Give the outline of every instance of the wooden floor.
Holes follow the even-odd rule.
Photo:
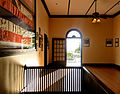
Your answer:
[[[110,67],[100,67],[90,66],[86,66],[87,69],[93,74],[101,81],[110,89],[116,94],[120,94],[120,70],[116,68]]]

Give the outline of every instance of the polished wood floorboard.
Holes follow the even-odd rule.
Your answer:
[[[100,67],[86,66],[87,69],[93,74],[101,81],[109,88],[116,94],[120,94],[120,70],[116,68],[110,67]]]

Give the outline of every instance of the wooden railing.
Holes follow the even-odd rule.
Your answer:
[[[81,74],[82,68],[80,67],[25,67],[25,87],[21,92],[21,93],[30,92],[81,92],[81,76],[82,78]]]

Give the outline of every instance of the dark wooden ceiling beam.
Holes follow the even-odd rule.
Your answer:
[[[85,14],[86,16],[90,10],[95,2],[97,0],[94,0]]]
[[[119,11],[112,16],[115,17],[120,14],[120,11]]]
[[[41,0],[46,11],[49,17],[50,17],[50,13],[48,8],[44,0]]]
[[[117,3],[113,5],[110,9],[109,9],[103,14],[106,14],[111,10],[117,5],[120,3],[120,1],[117,2]]]
[[[93,15],[50,15],[50,18],[93,18]],[[104,18],[112,18],[114,16],[112,15],[102,15],[99,17]]]
[[[45,0],[41,0],[47,13],[50,18],[92,18],[94,16],[91,15],[51,15],[47,6]],[[111,18],[115,17],[120,14],[120,11],[118,11],[118,12],[112,15],[102,15],[99,17],[104,18]],[[90,5],[92,5],[95,3],[92,4]],[[95,0],[93,1],[95,2]],[[87,9],[89,10],[91,9]],[[87,14],[87,12],[85,13]],[[119,2],[120,2],[120,1],[119,0]],[[89,12],[90,11],[88,11],[88,12]]]

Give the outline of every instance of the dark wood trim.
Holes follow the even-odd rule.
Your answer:
[[[80,74],[81,78],[81,93],[84,94],[84,70],[82,66],[81,71],[81,76]]]
[[[103,14],[106,14],[111,10],[117,5],[120,3],[120,1],[117,2],[117,3],[113,5],[110,9],[109,9]]]
[[[73,38],[71,37],[67,37],[67,36],[70,32],[75,31],[79,33],[80,35],[80,37],[74,37],[77,38],[82,38],[82,32],[81,34],[80,30],[76,29],[70,29],[66,34],[66,38]]]
[[[91,63],[87,64],[89,63],[85,63],[81,65],[84,66],[88,66],[101,67],[113,67],[120,70],[120,66],[115,64],[109,63],[101,63],[103,64],[97,63]]]
[[[51,15],[48,17],[53,18],[93,18],[93,15]],[[102,15],[99,17],[104,18],[113,18],[113,15]]]
[[[120,70],[120,65],[113,64],[115,66],[113,67]]]
[[[90,10],[95,2],[97,0],[94,0],[85,14],[86,16]]]
[[[99,86],[103,88],[102,89],[108,93],[109,94],[116,94],[110,89],[102,82],[92,73],[86,68],[84,66],[83,68],[90,76],[94,78],[94,80],[96,80],[97,81]]]
[[[35,20],[34,24],[35,28],[35,48],[37,52],[37,44],[36,46],[37,42],[36,39],[37,41],[37,33],[36,35],[37,30],[36,27],[37,29],[36,23],[37,25],[36,21],[37,23],[36,19],[37,21],[36,17],[37,19],[37,9],[36,11],[37,7],[36,0],[35,0],[34,4],[35,2],[35,7],[34,5],[35,9],[35,14],[34,18]]]
[[[93,16],[91,15],[50,15],[50,18],[93,18]]]
[[[83,66],[95,66],[98,67],[96,66],[102,67],[100,66],[107,67],[105,66],[109,67],[112,67],[116,64],[108,63],[84,63]]]
[[[63,68],[68,69],[73,68],[78,69],[82,69],[82,67],[72,67],[60,66],[31,66],[33,67],[28,66],[30,67],[24,66],[25,69],[46,69],[44,68],[50,69],[54,69],[52,68],[57,69],[61,69],[61,68],[65,69]]]
[[[66,37],[65,39],[65,63],[67,64],[66,60],[67,62],[67,56],[66,58],[67,54],[67,48],[66,41]]]
[[[45,0],[41,0],[45,9],[47,13],[50,18],[93,18],[93,15],[51,15],[49,10],[46,4]],[[112,15],[102,15],[99,17],[104,18],[113,18],[120,14],[120,11],[118,11],[118,12]],[[117,3],[118,3],[118,2],[117,1]],[[87,12],[86,11],[86,13],[87,13]]]
[[[54,62],[54,39],[52,37],[52,63],[51,64],[55,65],[53,64]]]
[[[120,11],[119,11],[113,15],[113,18],[119,15],[120,13]]]
[[[67,92],[63,91],[65,92],[24,92],[19,94],[84,94],[80,92]]]
[[[50,17],[50,13],[45,1],[46,0],[41,0],[46,11],[49,17]]]
[[[100,15],[100,18],[113,18],[113,15]]]
[[[47,43],[48,39],[47,41],[47,36],[44,32],[44,65],[46,68],[47,64],[47,58],[48,60],[47,53],[48,53],[47,50]]]

